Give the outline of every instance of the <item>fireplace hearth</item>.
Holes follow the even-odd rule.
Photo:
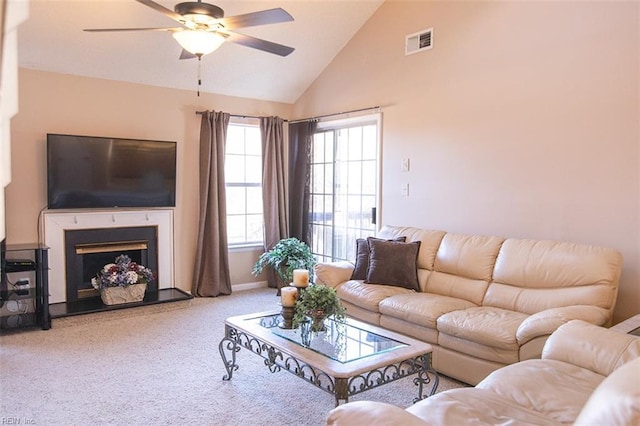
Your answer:
[[[51,304],[49,309],[51,318],[53,319],[86,314],[103,312],[128,308],[164,303],[183,301],[192,299],[193,296],[177,288],[170,288],[166,289],[160,289],[153,291],[147,290],[143,301],[138,302],[110,305],[105,305],[99,296],[83,298],[73,302],[66,302]]]

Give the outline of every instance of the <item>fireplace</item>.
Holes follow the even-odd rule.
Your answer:
[[[101,211],[92,210],[72,212],[51,210],[43,212],[44,243],[49,247],[49,288],[51,304],[66,303],[68,297],[92,300],[92,296],[87,298],[79,297],[77,289],[72,296],[68,292],[68,281],[80,282],[80,289],[89,285],[86,275],[94,276],[98,271],[95,266],[85,266],[84,263],[95,262],[98,268],[114,260],[115,256],[123,251],[131,257],[140,256],[140,262],[157,274],[157,278],[152,284],[156,290],[175,289],[174,275],[173,226],[173,209],[135,210]],[[82,272],[79,277],[69,272],[67,262],[69,258],[77,258],[76,244],[83,253],[81,257],[82,264],[76,264],[72,269],[77,273],[86,267],[89,271]],[[128,246],[121,249],[117,245],[123,242],[134,243],[150,241],[146,250]],[[73,248],[71,253],[67,253],[67,238],[75,239],[77,235],[82,236],[72,244]],[[96,260],[87,251],[107,252]],[[108,243],[106,249],[91,244],[97,242]],[[155,236],[144,232],[145,230],[155,232]],[[136,229],[135,233],[131,234],[132,229]],[[116,250],[109,253],[110,249]]]
[[[153,226],[145,227],[130,227],[72,230],[65,230],[66,288],[66,302],[74,302],[84,298],[99,297],[99,292],[92,287],[91,280],[106,264],[113,263],[116,257],[120,255],[127,255],[134,261],[147,267],[157,274],[158,267],[157,244],[157,227]],[[156,279],[147,285],[147,291],[157,291],[158,287]]]
[[[174,282],[173,209],[131,210],[115,209],[106,211],[88,210],[74,212],[51,210],[43,212],[42,219],[44,242],[49,248],[49,310],[52,319],[57,318],[162,303],[191,300],[192,295],[176,287]],[[158,277],[148,285],[143,301],[106,306],[90,284],[90,280],[105,264],[113,262],[119,254],[126,254],[133,260],[151,269]]]

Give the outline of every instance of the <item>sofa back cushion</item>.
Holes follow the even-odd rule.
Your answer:
[[[433,271],[428,278],[425,291],[441,295],[459,298],[470,301],[476,305],[480,305],[492,276],[494,266],[503,238],[497,237],[447,233],[443,238],[436,254]]]
[[[493,277],[482,304],[531,314],[547,309],[573,305],[586,305],[597,306],[612,311],[615,304],[622,262],[622,257],[618,251],[608,248],[573,243],[544,240],[508,239],[503,242],[496,260]]]

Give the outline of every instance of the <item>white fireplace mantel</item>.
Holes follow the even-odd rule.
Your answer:
[[[65,230],[73,230],[146,226],[157,226],[158,268],[158,288],[174,288],[174,256],[173,209],[154,209],[152,210],[68,211],[61,211],[49,210],[42,213],[42,221],[44,242],[49,248],[49,281],[50,303],[66,302],[65,242]]]

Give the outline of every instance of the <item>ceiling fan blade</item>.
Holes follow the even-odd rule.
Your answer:
[[[187,51],[186,49],[182,49],[182,51],[179,58],[181,60],[189,59],[193,59],[197,58],[197,55]]]
[[[241,34],[229,32],[229,35],[227,41],[263,51],[285,57],[287,56],[295,50],[294,48],[276,43],[261,39]]]
[[[162,27],[160,28],[114,28],[108,29],[110,28],[100,29],[85,29],[82,31],[89,32],[110,32],[133,31],[178,31],[184,29],[179,27],[175,28],[170,28]]]
[[[218,21],[226,28],[230,30],[238,28],[280,23],[293,21],[295,19],[287,12],[281,8],[272,9],[223,18]]]
[[[180,15],[169,9],[151,0],[135,0],[140,3],[145,5],[155,10],[176,21],[181,23],[185,22],[184,18]]]

